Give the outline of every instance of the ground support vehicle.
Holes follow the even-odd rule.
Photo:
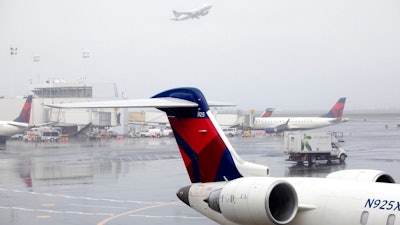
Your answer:
[[[285,132],[284,137],[284,152],[289,155],[288,161],[296,161],[297,163],[301,163],[308,162],[309,165],[313,165],[319,160],[326,160],[329,164],[334,160],[344,164],[347,154],[344,149],[340,145],[340,143],[337,137],[337,133],[329,132],[308,132],[300,131],[298,132]]]

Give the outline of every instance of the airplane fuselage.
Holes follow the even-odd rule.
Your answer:
[[[341,120],[336,118],[314,117],[267,117],[269,118],[261,117],[257,117],[254,121],[253,129],[260,130],[264,130],[267,128],[273,128],[281,125],[287,123],[287,128],[283,131],[290,130],[301,130],[314,129],[332,125],[341,122]]]
[[[204,16],[208,14],[210,9],[211,9],[212,5],[209,5],[207,4],[202,7],[198,9],[192,10],[188,12],[181,12],[173,11],[175,16],[176,17],[172,19],[178,21],[195,18],[199,19],[201,17],[199,16]]]
[[[399,184],[365,182],[346,180],[340,180],[324,178],[284,178],[262,177],[245,177],[228,182],[221,182],[192,184],[188,193],[188,204],[197,211],[221,224],[277,224],[300,225],[304,224],[311,225],[331,225],[344,224],[348,225],[371,224],[400,224],[400,199]],[[272,189],[282,184],[293,186],[294,194],[285,195],[283,200],[277,202],[289,202],[288,206],[284,206],[284,203],[276,205],[270,203],[283,194],[272,197]],[[211,197],[210,192],[221,190],[219,194]],[[211,208],[207,202],[219,206]],[[275,223],[274,218],[280,222]]]
[[[22,133],[28,129],[28,124],[24,123],[20,123],[12,121],[0,121],[0,136],[4,136],[9,137],[16,134]]]

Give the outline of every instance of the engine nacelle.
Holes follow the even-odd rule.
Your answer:
[[[207,10],[205,11],[204,11],[200,14],[204,16],[208,14],[210,12]]]
[[[222,188],[215,191],[211,192],[207,200],[209,207],[216,211],[221,213],[226,219],[239,224],[264,224],[268,225],[277,224],[287,224],[294,218],[297,213],[298,207],[298,200],[296,191],[288,182],[274,178],[268,178],[244,177],[229,182]]]
[[[345,170],[334,172],[329,174],[326,178],[330,179],[349,180],[359,181],[374,182],[391,183],[395,183],[393,177],[386,173],[382,171],[376,170],[360,170],[354,169],[356,170]]]
[[[267,127],[266,129],[265,127],[265,132],[269,134],[273,133],[277,133],[278,131],[276,128],[272,127]]]

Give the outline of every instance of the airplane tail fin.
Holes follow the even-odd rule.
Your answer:
[[[343,115],[344,108],[346,99],[347,98],[343,97],[341,98],[340,98],[327,114],[322,115],[322,117],[333,118],[341,119]]]
[[[173,13],[176,18],[180,17],[181,13],[180,13],[175,10],[173,10]]]
[[[275,109],[273,108],[267,108],[261,115],[261,117],[270,117],[272,114],[274,110],[275,112]]]
[[[32,99],[32,95],[29,95],[27,98],[25,103],[23,107],[19,116],[15,119],[14,118],[14,122],[29,123],[30,119],[31,109]]]
[[[176,88],[157,94],[152,98],[173,98],[186,100],[196,103],[197,107],[159,108],[158,109],[166,112],[187,171],[192,183],[203,182],[213,182],[231,180],[245,176],[265,176],[269,175],[269,171],[268,167],[247,162],[240,158],[235,151],[219,126],[216,121],[203,94],[197,88]]]

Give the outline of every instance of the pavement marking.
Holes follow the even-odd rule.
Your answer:
[[[13,192],[21,194],[40,195],[44,196],[55,197],[60,197],[70,199],[81,199],[91,201],[104,201],[120,203],[127,203],[146,204],[150,205],[155,204],[161,204],[164,202],[150,202],[135,200],[119,200],[113,199],[97,198],[81,196],[72,196],[61,194],[48,193],[34,192],[23,190],[10,189],[0,188],[0,193],[1,191],[8,192]]]
[[[45,219],[52,218],[50,216],[35,216],[39,219]]]
[[[69,205],[80,207],[84,207],[99,208],[114,209],[126,209],[126,207],[122,207],[108,206],[91,205],[77,204],[71,204]]]
[[[52,207],[56,205],[52,203],[51,203],[43,203],[42,206],[45,207]]]
[[[109,217],[97,224],[98,225],[104,225],[109,222],[113,220],[127,215],[130,214],[145,210],[153,208],[162,207],[168,205],[176,204],[180,202],[181,201],[176,201],[172,202],[169,202],[155,205],[144,207],[137,209],[132,210],[119,214]]]

